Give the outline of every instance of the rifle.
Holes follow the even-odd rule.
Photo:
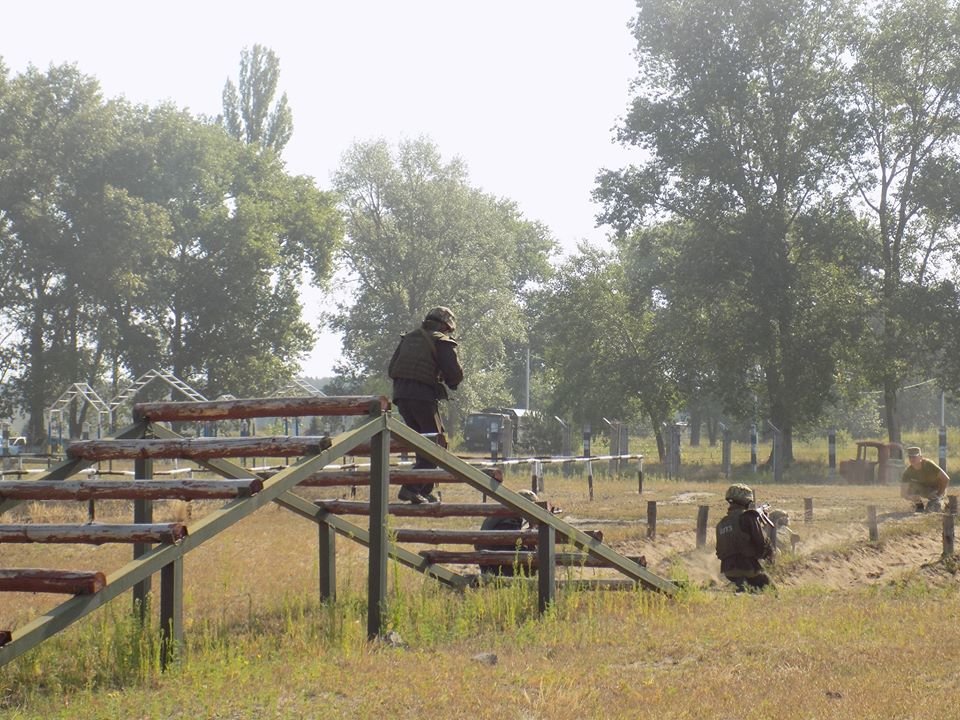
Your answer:
[[[766,525],[771,528],[775,527],[775,523],[770,519],[769,515],[770,507],[769,503],[755,504],[751,509],[757,513],[761,521],[761,525]]]

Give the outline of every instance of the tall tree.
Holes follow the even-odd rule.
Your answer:
[[[334,180],[346,210],[348,236],[341,258],[355,288],[350,302],[342,304],[330,318],[331,325],[343,334],[345,359],[339,370],[352,377],[377,379],[384,390],[386,365],[400,335],[421,321],[431,305],[448,305],[457,313],[461,355],[467,378],[456,398],[466,409],[481,404],[509,404],[514,401],[506,393],[504,360],[507,344],[526,342],[527,323],[519,299],[523,288],[547,274],[554,244],[543,226],[524,219],[512,202],[492,197],[470,186],[466,166],[458,159],[445,161],[432,141],[421,139],[401,142],[395,151],[383,140],[355,144],[345,155]]]
[[[69,65],[42,73],[33,68],[0,84],[0,290],[4,311],[0,372],[10,375],[3,396],[28,411],[31,438],[43,438],[45,411],[66,386],[82,380],[97,388],[110,376],[115,390],[124,377],[158,367],[168,369],[209,395],[269,393],[290,376],[313,341],[313,332],[302,319],[300,289],[306,273],[315,284],[324,284],[332,270],[332,253],[342,237],[342,220],[332,194],[320,191],[309,178],[288,175],[277,156],[231,138],[220,128],[167,106],[151,109],[102,99],[98,84]]]
[[[332,194],[319,191],[309,178],[287,175],[277,155],[235,141],[219,129],[165,105],[146,112],[137,132],[129,131],[129,176],[143,179],[137,190],[147,201],[164,212],[170,230],[164,239],[169,249],[157,262],[148,279],[143,323],[128,329],[141,339],[140,349],[127,345],[144,363],[165,367],[211,396],[270,392],[294,371],[301,357],[312,346],[313,333],[301,317],[301,280],[305,271],[317,284],[326,281],[332,269],[332,254],[342,235],[342,222]]]
[[[844,66],[849,15],[839,0],[638,0],[638,15],[633,25],[641,71],[631,109],[618,134],[619,141],[644,149],[651,158],[645,166],[601,174],[595,195],[605,204],[601,219],[626,234],[647,216],[686,220],[697,224],[697,231],[721,241],[712,247],[723,255],[716,269],[745,278],[730,287],[750,309],[751,322],[739,330],[760,371],[771,421],[784,432],[785,458],[792,459],[792,435],[806,378],[796,360],[807,353],[798,343],[804,323],[800,270],[795,245],[797,219],[815,206],[829,207],[828,190],[852,134],[844,112]]]
[[[292,136],[293,128],[292,112],[284,92],[274,104],[278,87],[280,68],[279,57],[270,49],[256,43],[252,49],[242,49],[238,85],[228,78],[225,84],[222,97],[223,113],[219,120],[231,136],[245,143],[268,149],[280,154]]]
[[[576,254],[563,262],[547,283],[530,295],[531,314],[535,319],[533,335],[536,354],[543,357],[553,384],[551,411],[568,418],[589,422],[600,428],[604,417],[630,421],[642,417],[649,419],[662,457],[664,450],[661,429],[678,407],[677,386],[670,366],[671,348],[659,335],[657,298],[627,274],[617,254],[607,253],[582,245]]]
[[[116,350],[116,335],[111,332],[101,311],[104,298],[125,292],[125,285],[136,278],[138,259],[157,236],[150,213],[143,210],[142,203],[116,187],[112,157],[118,138],[117,106],[102,99],[97,81],[81,74],[74,66],[64,65],[41,72],[33,68],[7,82],[0,100],[0,221],[3,237],[3,297],[21,370],[7,387],[29,415],[28,435],[35,441],[44,436],[44,410],[68,384],[79,382],[97,383],[108,359]],[[118,229],[127,242],[115,243]]]
[[[960,55],[956,44],[960,33],[960,5],[952,0],[898,0],[881,4],[871,22],[858,37],[853,72],[856,83],[855,105],[860,125],[864,128],[864,149],[851,169],[854,186],[875,220],[877,240],[874,263],[879,275],[879,321],[873,375],[883,386],[887,435],[893,443],[901,440],[901,422],[898,410],[898,390],[907,378],[934,372],[944,337],[926,343],[919,329],[956,314],[956,298],[944,269],[953,266],[957,256],[956,182],[960,133]]]

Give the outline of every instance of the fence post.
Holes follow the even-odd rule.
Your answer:
[[[648,501],[647,506],[647,537],[650,539],[655,539],[656,535],[657,505],[657,501]]]
[[[871,542],[875,542],[879,540],[879,535],[877,521],[877,507],[872,505],[867,507],[868,526],[869,532],[869,538]]]
[[[641,457],[638,462],[638,495],[642,495],[643,489],[644,470],[643,469],[643,458]]]
[[[943,557],[953,557],[955,550],[955,515],[947,513],[943,517]]]
[[[955,495],[949,495],[948,498],[948,512],[953,515],[956,515],[958,512],[958,497]]]
[[[752,472],[757,473],[757,444],[758,440],[757,433],[757,427],[755,423],[753,423],[750,430],[751,462]]]
[[[620,460],[619,455],[621,454],[620,445],[620,422],[615,420],[613,421],[608,421],[604,418],[607,423],[609,429],[610,449],[610,459],[608,462],[608,471],[611,476],[618,476],[620,472]]]
[[[947,441],[946,426],[940,425],[938,436],[939,456],[939,465],[946,473],[947,469]]]
[[[814,511],[814,506],[812,498],[804,498],[804,523],[810,523],[813,521]]]
[[[833,427],[828,432],[828,454],[829,476],[833,479],[836,475],[837,466],[836,461],[836,431]]]
[[[540,493],[544,491],[544,480],[541,460],[533,460],[532,465],[531,490],[535,493]]]
[[[707,526],[708,520],[709,506],[701,505],[698,509],[696,532],[696,547],[699,548],[706,546]]]
[[[561,455],[565,457],[572,457],[573,453],[572,448],[572,431],[569,425],[561,420],[557,417],[558,422],[560,422],[562,430],[561,441]],[[573,473],[573,468],[571,463],[562,463],[562,470],[564,477],[570,477]]]
[[[621,455],[630,455],[629,446],[629,427],[628,423],[619,423],[620,441],[619,447]],[[623,465],[627,465],[628,461],[623,459]],[[620,472],[620,465],[618,465],[618,472]]]
[[[592,468],[592,461],[588,460],[586,462],[587,479],[588,483],[588,492],[589,500],[593,502],[594,496],[594,478]]]
[[[722,467],[725,479],[730,479],[732,467],[732,431],[725,427],[722,430]]]

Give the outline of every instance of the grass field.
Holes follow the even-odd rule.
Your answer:
[[[735,479],[755,484],[758,498],[788,511],[801,540],[796,553],[780,556],[770,571],[778,589],[758,596],[736,596],[718,575],[711,531],[706,548],[696,548],[695,521],[699,506],[709,506],[711,529],[725,508],[718,448],[685,449],[682,478],[666,480],[655,464],[646,464],[643,495],[638,495],[635,465],[615,478],[597,466],[594,501],[588,500],[584,475],[547,474],[545,495],[579,528],[603,530],[607,543],[628,554],[644,554],[652,571],[682,582],[684,590],[674,599],[647,592],[559,591],[557,603],[545,617],[538,617],[536,590],[525,584],[453,592],[405,568],[390,565],[389,642],[368,643],[365,638],[366,550],[345,540],[338,540],[338,602],[319,604],[316,531],[312,524],[276,507],[261,510],[185,557],[186,646],[178,663],[163,674],[158,669],[157,631],[132,621],[129,601],[123,597],[0,670],[0,718],[559,718],[903,718],[956,717],[958,581],[955,559],[941,557],[941,516],[909,514],[895,486],[842,486],[826,471],[826,443],[796,448],[799,461],[777,486],[745,465],[750,449],[734,446]],[[114,570],[129,559],[129,547],[4,545],[0,565]],[[0,597],[0,627],[15,628],[62,601],[59,597],[3,593]],[[85,508],[59,503],[18,508],[37,521],[83,520]],[[478,501],[479,493],[459,486],[444,486],[444,501]],[[130,508],[120,502],[98,506],[98,519],[129,518]],[[877,507],[881,540],[869,542],[864,519],[868,505]],[[156,519],[187,517],[185,503],[158,504]],[[647,502],[658,503],[657,539],[647,539]],[[515,489],[529,484],[528,468],[508,474],[505,482]],[[915,438],[934,458],[936,434]],[[814,503],[813,523],[803,522],[804,500]],[[853,444],[837,446],[839,460],[853,456]],[[208,508],[198,503],[190,512],[197,518]],[[331,496],[330,491],[303,491],[311,497]]]

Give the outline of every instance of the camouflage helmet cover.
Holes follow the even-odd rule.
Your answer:
[[[456,329],[456,318],[453,312],[448,307],[442,306],[438,306],[431,309],[426,315],[425,320],[434,320],[442,323],[446,325],[453,331]]]
[[[749,486],[741,483],[736,483],[728,487],[725,496],[726,500],[730,502],[735,502],[744,506],[748,506],[754,500],[753,491]]]
[[[770,512],[768,516],[773,523],[779,526],[785,526],[789,524],[789,514],[783,510],[778,509]]]

